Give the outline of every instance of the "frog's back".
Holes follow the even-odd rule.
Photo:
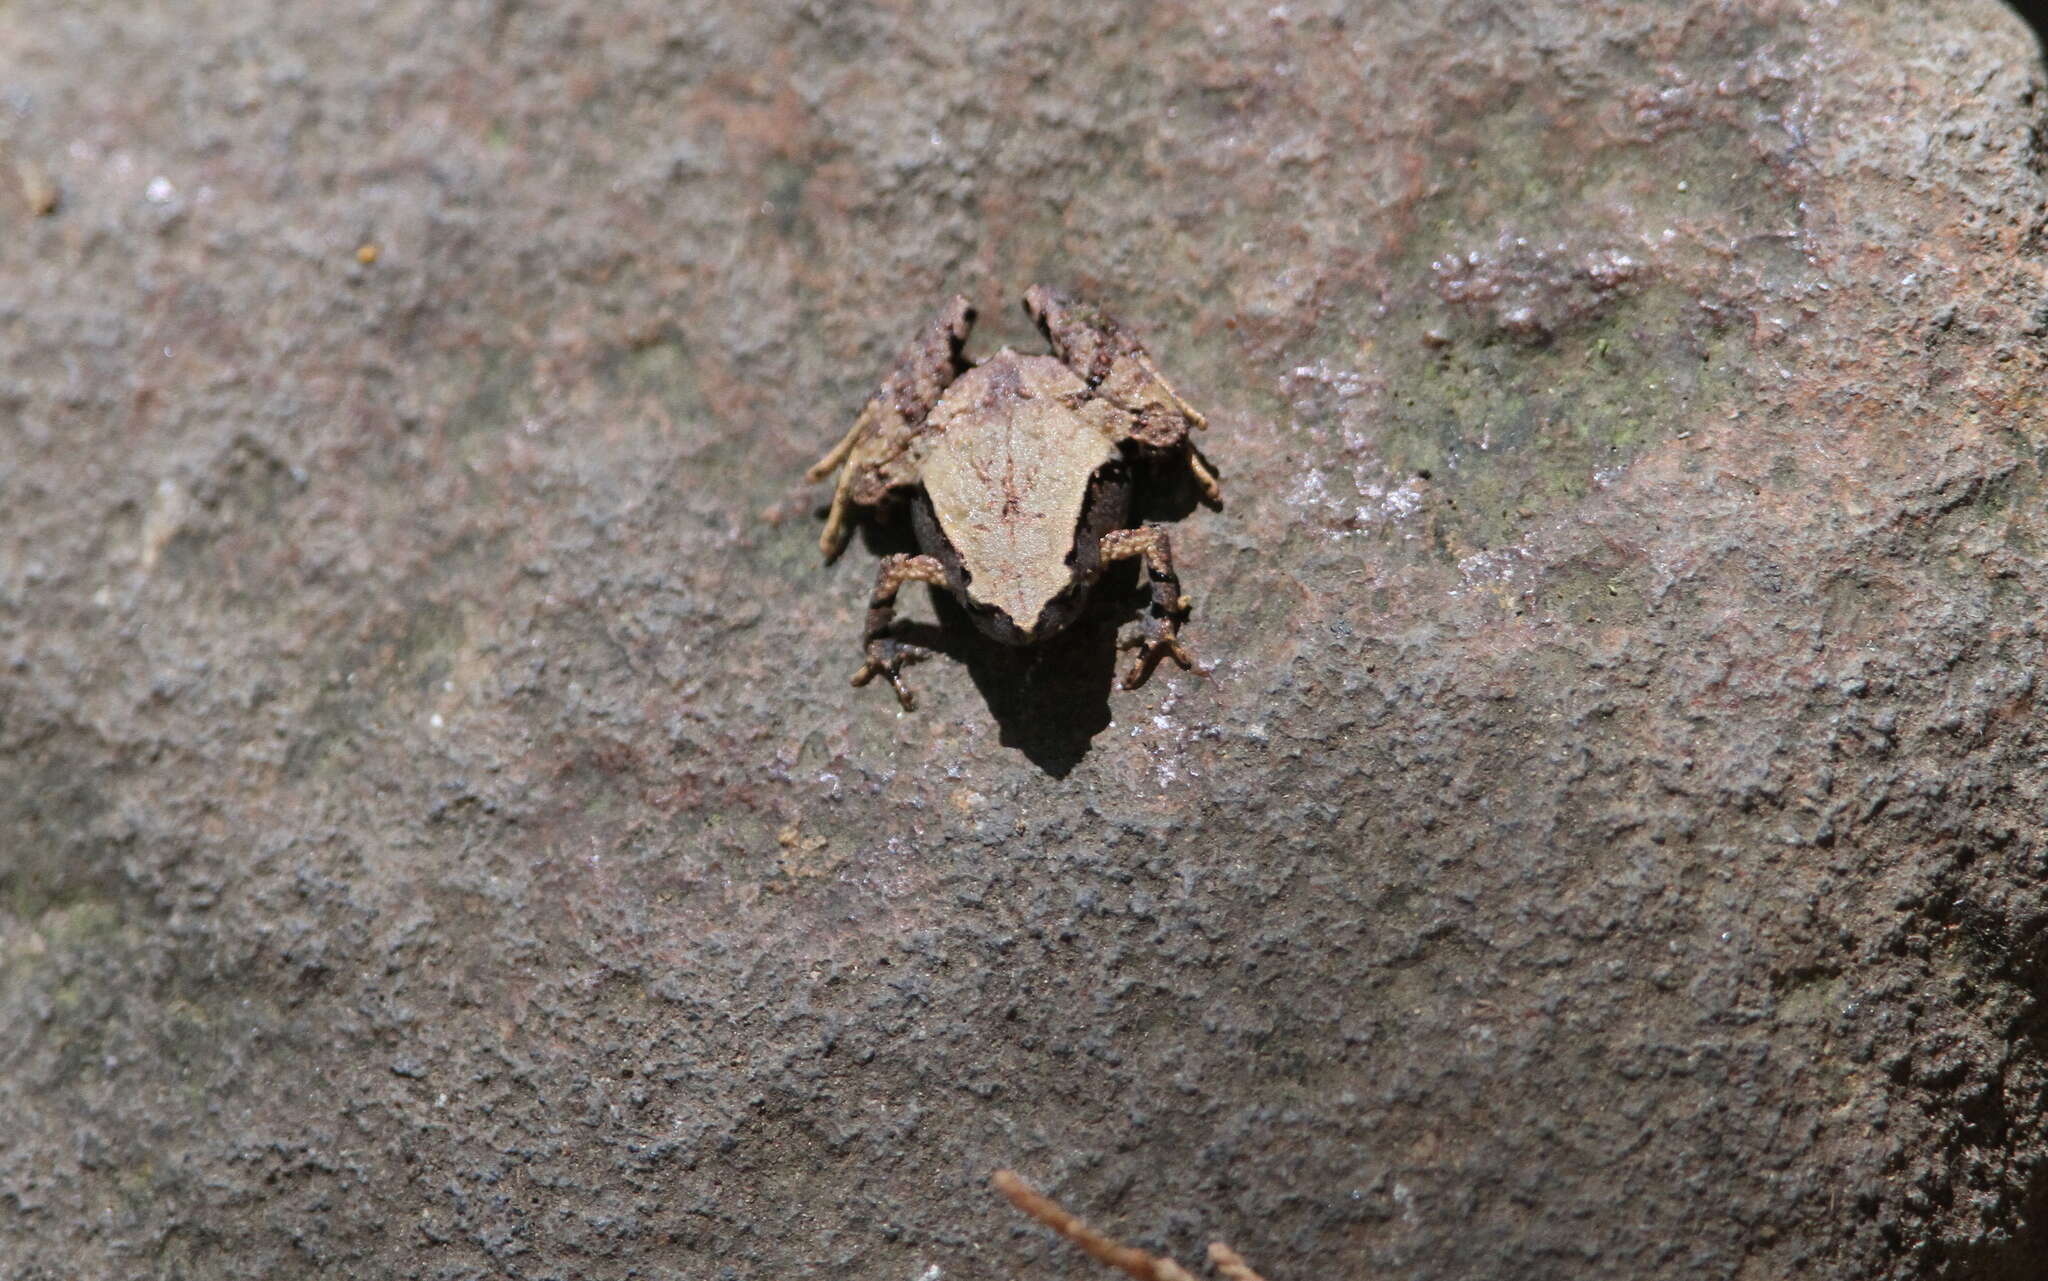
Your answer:
[[[1072,580],[1068,562],[1092,475],[1116,456],[1117,411],[1091,395],[1085,383],[1061,362],[1048,356],[1021,356],[1007,349],[960,376],[931,416],[920,475],[938,522],[967,570],[969,596],[999,608],[1022,629],[1031,630],[1045,605]]]

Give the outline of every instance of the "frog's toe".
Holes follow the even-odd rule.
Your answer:
[[[902,677],[901,668],[931,657],[932,650],[898,641],[884,640],[870,643],[867,660],[853,675],[850,684],[855,687],[864,687],[878,675],[887,677],[904,711],[915,711],[916,697]]]
[[[1193,668],[1193,660],[1190,651],[1181,643],[1175,634],[1159,635],[1137,635],[1120,642],[1119,649],[1135,650],[1137,654],[1120,684],[1124,690],[1134,690],[1145,684],[1161,659],[1169,657],[1184,670]]]

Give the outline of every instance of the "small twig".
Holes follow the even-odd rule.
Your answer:
[[[1229,1281],[1265,1281],[1235,1251],[1222,1242],[1212,1242],[1208,1248],[1208,1257],[1211,1265]]]
[[[1103,1264],[1117,1268],[1140,1281],[1195,1281],[1193,1276],[1169,1258],[1154,1256],[1111,1239],[1036,1190],[1012,1171],[1002,1169],[992,1176],[993,1185],[1016,1207]],[[1246,1275],[1259,1280],[1246,1269]]]

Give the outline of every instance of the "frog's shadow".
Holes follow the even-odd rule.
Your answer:
[[[1138,618],[1146,603],[1135,561],[1109,567],[1094,585],[1085,613],[1061,633],[1029,647],[1007,646],[984,635],[947,590],[927,588],[938,624],[899,618],[890,634],[966,667],[998,727],[1001,744],[1018,750],[1048,775],[1063,779],[1085,758],[1094,738],[1112,723],[1110,696],[1121,692],[1117,643],[1119,629]],[[1131,522],[1176,523],[1202,503],[1187,469],[1146,467],[1135,496]],[[875,557],[920,551],[901,510],[862,525],[862,542]],[[905,669],[912,688],[918,688],[917,667]]]

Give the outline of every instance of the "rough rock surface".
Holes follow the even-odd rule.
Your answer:
[[[5,3],[0,22],[0,1273],[9,1277],[1096,1277],[986,1187],[1009,1164],[1120,1235],[1191,1263],[1220,1236],[1278,1281],[1330,1278],[2024,1278],[2048,1245],[2048,842],[2037,693],[2044,652],[2044,149],[2039,52],[2017,19],[1989,3],[1141,4],[497,3]],[[1035,669],[977,643],[941,608],[952,656],[915,669],[923,710],[849,688],[873,548],[820,568],[816,493],[794,478],[842,429],[897,344],[955,287],[985,310],[977,351],[1030,340],[1014,297],[1035,279],[1078,288],[1127,318],[1200,407],[1229,502],[1174,527],[1204,670],[1110,691],[1120,596]]]

